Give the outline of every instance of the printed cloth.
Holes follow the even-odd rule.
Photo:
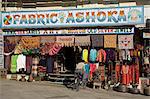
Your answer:
[[[116,43],[117,39],[117,36],[115,35],[104,35],[104,48],[116,48],[117,44],[116,46],[117,41]]]
[[[82,70],[85,64],[83,63],[85,62],[81,62],[76,65],[76,69]]]
[[[116,81],[119,82],[120,80],[120,72],[121,68],[120,70],[120,64],[118,63],[116,63],[115,69],[115,73]]]
[[[24,48],[28,49],[35,48],[39,48],[40,46],[40,37],[22,37],[21,40],[22,45],[23,43]]]
[[[91,39],[92,47],[103,47],[104,43],[103,45],[104,41],[103,43],[104,36],[102,35],[91,35]]]
[[[39,62],[39,57],[35,57],[33,58],[32,59],[32,69],[31,73],[33,77],[36,77],[38,73],[38,68],[37,70]]]
[[[74,44],[74,36],[57,36],[56,39],[56,43],[60,44],[62,46],[73,46]]]
[[[82,60],[85,60],[83,61],[88,62],[88,50],[86,49],[85,48],[82,52]]]
[[[93,73],[95,72],[96,68],[96,64],[92,63],[90,65],[90,79],[94,78],[93,77]]]
[[[7,39],[4,43],[4,51],[5,53],[9,53],[13,51],[15,48],[16,44],[12,43],[8,40]]]
[[[11,73],[16,73],[17,71],[17,61],[18,55],[12,55],[11,58],[11,70],[10,68]]]
[[[54,36],[41,36],[40,39],[41,39],[41,43],[45,44],[46,43],[55,43],[56,39],[56,37]]]
[[[130,68],[129,70],[129,65],[123,65],[122,68],[121,72],[122,70],[122,84],[127,85],[129,85],[130,81],[130,75],[129,74],[130,70],[129,72]]]
[[[97,50],[95,49],[91,49],[90,52],[90,59],[89,57],[90,61],[95,62],[97,57]]]
[[[15,47],[14,54],[21,54],[23,50],[24,49],[22,44],[19,44]]]
[[[92,43],[90,41],[90,36],[75,36],[75,46],[88,46]]]
[[[20,41],[21,37],[19,36],[9,36],[11,37],[6,37],[6,39],[10,41],[11,44],[16,44]]]
[[[124,50],[120,51],[119,55],[120,53],[120,59],[123,60],[131,60],[130,51],[128,50]]]
[[[107,55],[105,51],[106,50],[101,49],[98,51],[97,60],[97,61],[102,62],[106,62],[106,55]]]
[[[85,64],[84,67],[84,73],[83,77],[84,79],[88,79],[90,70],[90,65],[89,64]]]
[[[118,45],[119,49],[133,49],[134,48],[133,45],[133,35],[118,35]]]

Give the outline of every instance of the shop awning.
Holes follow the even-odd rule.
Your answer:
[[[76,36],[75,39],[75,46],[89,46],[91,44],[90,40],[90,36]]]

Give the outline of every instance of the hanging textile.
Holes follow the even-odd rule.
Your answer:
[[[115,50],[111,49],[107,49],[105,50],[106,52],[106,60],[107,62],[111,61],[115,61]]]
[[[100,64],[99,68],[100,74],[100,81],[104,81],[105,79],[105,65]]]
[[[120,74],[121,68],[120,70],[120,65],[121,64],[117,63],[116,62],[115,71],[116,82],[120,82]]]
[[[75,36],[75,46],[88,46],[92,43],[90,41],[90,36]]]
[[[56,39],[56,43],[60,44],[62,46],[69,46],[67,47],[71,46],[74,46],[74,36],[57,36]]]
[[[117,39],[117,36],[115,35],[104,35],[104,48],[116,48],[117,44],[116,46],[117,41],[116,43]]]
[[[95,73],[96,68],[96,64],[92,63],[90,63],[90,80],[92,80],[93,76],[94,71]]]
[[[51,49],[49,49],[49,55],[52,55],[50,56],[55,55],[61,50],[62,46],[59,44],[55,43]]]
[[[122,73],[122,84],[127,85],[129,85],[130,81],[129,72],[129,65],[122,65],[122,71],[121,69]]]
[[[22,43],[25,49],[39,48],[40,46],[40,37],[22,37],[21,39],[21,43]]]
[[[33,77],[36,77],[38,73],[38,70],[37,70],[39,62],[39,58],[38,57],[34,57],[33,59],[32,57],[32,69],[31,73]]]
[[[41,39],[41,43],[45,44],[46,43],[55,43],[56,39],[56,36],[41,36],[40,39]]]
[[[26,71],[29,75],[31,73],[32,61],[32,56],[26,56]]]
[[[24,49],[22,44],[19,44],[15,47],[14,54],[21,54],[23,50]]]
[[[121,61],[122,60],[129,60],[130,61],[131,60],[131,56],[129,55],[131,55],[129,50],[121,50],[119,54],[121,54],[119,56]]]
[[[20,41],[21,37],[19,36],[9,36],[11,37],[7,37],[5,38],[11,42],[9,43],[16,44]]]
[[[52,73],[53,72],[54,62],[54,58],[52,56],[48,56],[50,57],[47,57],[47,65],[46,63],[47,67],[47,73]]]
[[[11,56],[9,55],[5,55],[4,58],[4,64],[5,70],[6,68],[9,72],[10,71],[11,65]]]
[[[24,68],[24,71],[26,71],[26,56],[22,54],[20,55],[18,55],[17,62],[17,72],[19,72],[19,68],[20,69]]]
[[[91,49],[90,52],[90,58],[89,56],[90,61],[95,62],[97,57],[97,50],[95,49]]]
[[[98,51],[97,60],[97,61],[102,62],[106,62],[106,55],[107,55],[105,51],[106,50],[101,49]]]
[[[15,48],[16,44],[12,43],[8,40],[7,40],[5,41],[4,42],[4,53],[8,53],[12,52]]]
[[[134,48],[133,45],[133,35],[118,35],[118,45],[119,49],[133,49]]]
[[[85,60],[83,61],[88,62],[88,50],[86,49],[85,48],[82,52],[82,60]]]
[[[16,73],[17,71],[17,61],[18,55],[12,55],[11,58],[11,70],[10,68],[11,73]]]
[[[91,35],[91,39],[92,47],[103,47],[103,40],[104,36],[102,35]]]
[[[88,80],[90,69],[90,65],[89,64],[85,64],[84,67],[84,73],[83,78],[86,80]]]

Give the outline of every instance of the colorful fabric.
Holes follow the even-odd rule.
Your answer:
[[[56,38],[56,42],[62,46],[73,46],[74,44],[74,36],[57,36]]]
[[[105,66],[104,65],[100,65],[99,67],[100,71],[100,80],[103,81],[105,80]]]
[[[85,62],[81,62],[76,65],[76,69],[78,69],[82,70],[85,64],[83,63]]]
[[[106,60],[106,55],[107,55],[105,51],[106,50],[101,49],[98,51],[97,60],[97,61],[101,62],[105,62]]]
[[[97,50],[95,49],[91,49],[90,52],[90,58],[89,56],[90,61],[95,62],[97,57]]]
[[[90,36],[75,36],[75,46],[88,46],[92,43],[90,41]]]
[[[104,48],[116,48],[117,44],[116,46],[117,41],[116,43],[117,39],[117,36],[115,35],[104,35]]]
[[[133,43],[133,35],[118,35],[118,45],[119,49],[133,49],[134,48]]]
[[[25,56],[22,54],[18,56],[17,61],[17,69],[18,73],[20,68],[21,70],[23,67],[25,72],[26,70],[26,56]]]
[[[86,49],[85,48],[82,52],[82,60],[85,60],[83,61],[88,62],[88,50]]]
[[[56,40],[56,36],[41,36],[40,39],[41,39],[41,43],[45,43],[43,44],[48,43],[54,43]]]
[[[103,43],[104,36],[102,35],[91,35],[91,39],[92,47],[103,47],[104,43],[103,45],[104,41]]]
[[[52,55],[50,56],[55,55],[60,51],[60,49],[63,47],[59,44],[55,43],[52,47],[53,48],[49,49],[49,55]]]
[[[22,37],[21,39],[21,43],[22,43],[25,49],[38,48],[40,47],[40,37]]]
[[[83,76],[84,79],[88,79],[90,70],[90,65],[89,64],[85,64],[84,67],[84,76],[83,74],[84,78]]]
[[[18,55],[12,55],[11,58],[11,70],[10,68],[11,73],[16,73],[17,71],[17,61]]]
[[[119,82],[120,80],[120,70],[121,72],[120,64],[117,63],[115,67],[115,73],[116,81]]]
[[[93,73],[95,72],[96,68],[96,64],[93,63],[93,65],[91,62],[90,67],[90,79],[94,78],[93,77]]]
[[[22,44],[18,44],[15,48],[14,54],[21,54],[23,50],[24,49]]]

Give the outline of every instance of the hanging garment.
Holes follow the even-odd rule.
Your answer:
[[[24,71],[26,71],[26,56],[22,54],[20,55],[18,55],[17,62],[17,72],[19,72],[19,68],[20,69],[24,68]]]
[[[130,51],[128,50],[122,50],[120,54],[121,54],[123,60],[129,60],[130,62],[131,58],[130,55]]]
[[[37,70],[39,62],[39,57],[35,56],[37,57],[32,58],[32,72],[31,73],[33,77],[36,77],[38,73],[38,68]]]
[[[85,60],[83,61],[88,62],[88,50],[86,49],[85,48],[82,52],[82,60]]]
[[[114,62],[110,61],[108,63],[108,80],[113,80],[113,63]]]
[[[104,36],[102,35],[91,35],[92,48],[93,47],[103,47],[104,43],[103,45],[104,42],[103,41]]]
[[[16,44],[14,43],[12,43],[8,40],[7,39],[4,43],[4,53],[8,53],[12,52],[15,48]]]
[[[32,63],[32,56],[26,56],[26,71],[29,75],[31,73]]]
[[[75,36],[75,46],[89,46],[91,44],[90,37],[91,36]]]
[[[105,65],[101,65],[99,66],[100,74],[100,80],[102,83],[105,79]]]
[[[135,83],[138,84],[139,84],[139,75],[140,77],[139,72],[139,65],[137,63],[135,66],[135,77],[136,75],[135,79]]]
[[[47,67],[47,73],[52,73],[53,72],[54,62],[54,58],[52,56],[48,56],[47,59],[47,65],[46,63]]]
[[[98,51],[97,60],[97,61],[102,62],[106,62],[106,55],[107,55],[105,51],[106,50],[101,49]]]
[[[46,67],[46,59],[43,55],[39,62],[39,65],[45,67]]]
[[[115,75],[116,78],[116,82],[119,82],[120,80],[120,73],[121,69],[120,68],[120,64],[118,63],[116,63],[115,69],[115,73],[116,77]]]
[[[61,49],[62,48],[59,44],[55,43],[54,44],[50,50],[49,48],[49,55],[51,55],[52,56],[57,54]]]
[[[90,52],[90,59],[89,57],[90,61],[95,62],[97,57],[97,53],[96,49],[91,49]]]
[[[133,49],[134,48],[133,43],[133,35],[118,35],[118,45],[119,49]]]
[[[84,67],[84,74],[83,78],[88,80],[90,69],[90,65],[89,64],[85,64]]]
[[[16,73],[17,71],[17,61],[18,55],[12,55],[11,58],[11,70],[10,68],[11,73]]]
[[[117,44],[116,45],[117,41],[116,43],[117,39],[117,36],[115,35],[104,35],[104,48],[116,48]]]
[[[145,65],[149,65],[150,63],[149,57],[147,56],[145,56],[144,59],[144,63]]]
[[[90,79],[94,78],[93,77],[93,73],[95,72],[96,68],[96,64],[92,63],[90,63]]]
[[[129,65],[122,65],[122,71],[121,69],[122,73],[122,84],[127,85],[129,85],[130,81],[129,72]]]
[[[106,52],[106,60],[107,62],[111,61],[115,61],[115,50],[111,49],[107,49],[105,50]]]

